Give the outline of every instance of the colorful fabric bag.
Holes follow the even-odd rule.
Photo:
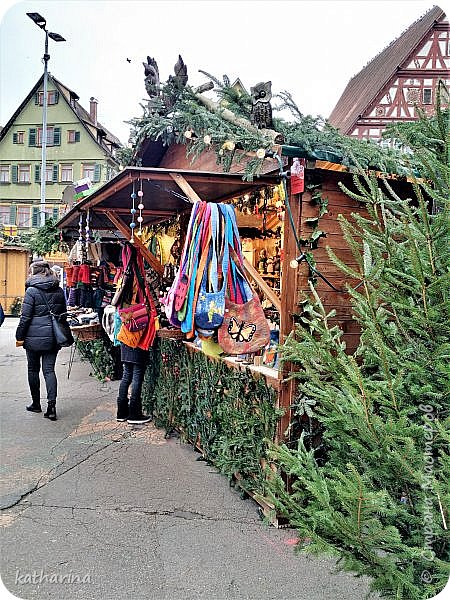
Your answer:
[[[149,309],[146,303],[138,303],[125,308],[119,309],[119,315],[124,326],[132,332],[143,330],[148,326],[149,320]]]
[[[185,273],[186,266],[190,249],[193,242],[192,237],[192,232],[193,226],[200,209],[204,210],[205,203],[200,201],[195,203],[192,209],[188,226],[186,238],[180,262],[180,267],[167,294],[163,299],[164,309],[167,318],[171,324],[177,327],[181,327],[181,323],[177,312],[182,307],[187,293],[187,288],[179,287],[180,281]],[[186,281],[183,278],[183,283]]]
[[[225,313],[223,322],[218,331],[218,342],[225,352],[231,355],[236,355],[256,352],[265,347],[270,342],[270,328],[258,297],[255,293],[250,300],[242,304],[237,304],[226,297],[225,304]]]
[[[228,231],[228,220],[225,221],[225,227],[223,227],[222,260],[220,265],[222,274],[222,286],[220,290],[218,287],[218,267],[217,247],[219,243],[219,218],[221,214],[217,205],[214,203],[211,207],[211,238],[212,244],[209,250],[207,263],[205,266],[195,308],[195,325],[197,330],[201,332],[205,330],[215,330],[220,326],[223,320],[225,309],[225,294],[227,279],[229,254],[227,237]]]
[[[241,249],[237,232],[237,227],[233,228],[233,244],[230,248],[230,255],[228,275],[228,295],[225,301],[225,309],[224,320],[218,331],[218,342],[225,352],[232,355],[254,353],[265,347],[270,342],[270,328],[261,305],[258,295],[253,291],[244,274]]]
[[[122,325],[117,336],[117,340],[132,348],[138,347],[138,345],[144,333],[144,330],[140,330],[135,332],[132,332],[128,329],[122,324]]]

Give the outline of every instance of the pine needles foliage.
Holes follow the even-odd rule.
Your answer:
[[[200,352],[190,351],[180,342],[162,339],[153,354],[154,366],[146,372],[146,379],[143,391],[144,405],[153,412],[156,425],[165,428],[168,434],[177,429],[184,440],[189,441],[200,449],[204,458],[232,481],[237,474],[246,490],[264,494],[265,488],[264,461],[267,457],[267,450],[273,439],[277,422],[283,411],[275,407],[276,392],[261,378],[256,379],[248,372],[242,372],[229,367],[221,360],[213,360]]]
[[[221,108],[215,112],[206,107],[199,99],[194,89],[188,85],[181,89],[167,82],[161,86],[161,95],[150,102],[141,103],[143,114],[130,120],[132,146],[136,150],[144,140],[161,140],[164,145],[178,143],[186,145],[187,154],[194,164],[199,155],[208,150],[215,152],[218,165],[225,171],[229,170],[233,161],[239,161],[260,149],[272,150],[273,140],[264,130],[243,127],[242,122],[233,123],[222,117],[224,109],[231,110],[238,119],[245,119],[250,125],[251,99],[249,95],[231,86],[229,78],[225,75],[222,80],[201,70],[215,85],[215,93]],[[283,91],[274,97],[280,101],[274,108],[274,129],[283,136],[284,144],[301,147],[310,159],[321,158],[354,167],[357,163],[366,169],[374,169],[405,176],[408,164],[415,159],[396,148],[383,147],[373,141],[353,139],[343,135],[320,116],[303,115],[289,92]],[[244,178],[250,180],[259,175],[264,161],[254,158],[245,165]],[[276,115],[282,112],[291,114],[289,120]]]
[[[282,471],[290,475],[292,489],[287,490],[281,477],[272,478],[270,495],[277,509],[298,529],[302,540],[298,549],[337,557],[339,569],[370,577],[372,590],[387,598],[422,600],[433,597],[445,587],[449,571],[448,543],[450,463],[448,453],[450,323],[449,180],[448,176],[449,126],[443,111],[438,107],[436,118],[429,123],[420,122],[404,139],[419,139],[421,151],[416,154],[423,180],[414,179],[412,197],[400,200],[386,181],[380,182],[363,171],[355,179],[357,193],[342,189],[365,204],[367,215],[354,215],[351,222],[341,217],[341,225],[357,266],[347,267],[330,252],[330,257],[348,274],[362,282],[358,287],[349,288],[354,316],[361,328],[360,342],[354,355],[347,353],[342,331],[328,313],[311,285],[311,302],[300,323],[281,349],[283,360],[294,364],[299,397],[308,399],[314,417],[323,429],[323,449],[319,459],[316,451],[303,434],[296,449],[274,446],[270,455]]]

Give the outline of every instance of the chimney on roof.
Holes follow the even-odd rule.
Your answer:
[[[94,97],[90,97],[90,117],[95,126],[97,125],[97,106],[98,102]]]

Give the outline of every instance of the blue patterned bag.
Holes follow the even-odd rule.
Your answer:
[[[219,222],[222,213],[216,204],[212,204],[211,207],[211,245],[209,249],[208,258],[202,278],[195,311],[195,326],[203,330],[213,330],[218,328],[222,323],[225,311],[225,292],[226,288],[229,258],[229,246],[228,242],[229,232],[229,220],[225,218],[224,223],[220,229]],[[222,248],[221,254],[222,258],[220,266],[223,280],[221,289],[218,288],[218,267],[217,248],[220,244]],[[221,228],[223,235],[222,242],[219,244],[219,232]]]

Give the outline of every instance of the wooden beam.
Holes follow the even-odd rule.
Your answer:
[[[171,178],[172,178],[187,196],[193,204],[198,201],[202,201],[200,198],[195,191],[185,179],[183,176],[178,173],[170,173]]]
[[[93,212],[96,213],[105,213],[113,211],[117,215],[120,213],[127,214],[131,213],[129,208],[113,207],[106,208],[100,207],[94,207]],[[170,218],[174,215],[174,211],[166,210],[155,210],[143,209],[142,212],[143,215],[154,216],[158,216]]]
[[[265,295],[272,303],[275,307],[278,312],[282,311],[281,310],[281,300],[273,290],[265,281],[258,272],[244,256],[243,259],[243,263],[244,267],[248,274],[257,284],[261,289]]]
[[[160,275],[162,275],[164,270],[163,266],[154,255],[141,241],[138,236],[134,236],[134,244],[140,251],[143,256],[154,270]],[[122,234],[127,240],[130,234],[130,229],[113,211],[109,211],[105,213],[109,219]]]

